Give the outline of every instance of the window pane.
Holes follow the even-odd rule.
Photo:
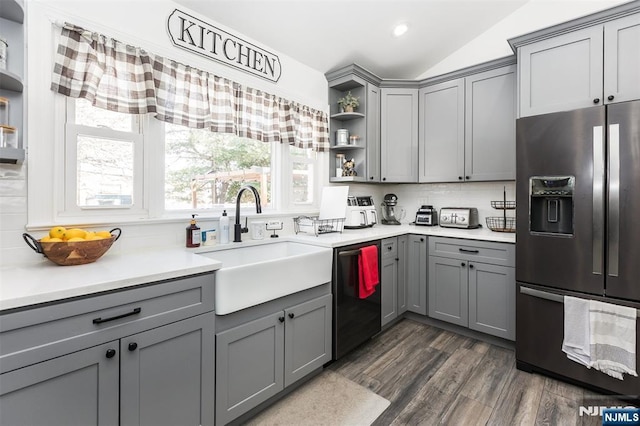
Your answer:
[[[77,203],[79,207],[92,206],[131,206],[133,202],[133,172],[134,144],[130,141],[122,141],[103,139],[87,136],[79,135],[77,141]]]
[[[90,102],[84,99],[76,99],[75,104],[75,124],[96,127],[106,127],[115,130],[132,132],[133,124],[133,116],[129,114],[120,113],[93,107]]]
[[[251,184],[259,190],[263,208],[271,203],[271,144],[238,137],[234,135],[214,133],[207,130],[191,129],[179,125],[165,124],[165,206],[167,210],[199,208],[200,209],[235,206],[236,194],[242,185]],[[243,195],[242,203],[248,205],[256,205],[253,196],[248,190]]]
[[[292,164],[293,181],[292,186],[293,204],[305,204],[313,202],[313,164],[294,162]]]

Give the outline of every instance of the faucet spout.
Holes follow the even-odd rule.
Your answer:
[[[255,187],[250,185],[244,185],[239,191],[237,195],[236,202],[235,222],[234,227],[234,242],[241,242],[241,234],[248,232],[248,228],[242,228],[240,221],[240,203],[242,195],[244,191],[249,190],[253,193],[255,199],[256,205],[256,213],[258,214],[262,213],[261,208],[261,202],[259,193]]]

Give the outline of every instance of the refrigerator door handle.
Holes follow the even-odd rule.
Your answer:
[[[593,185],[592,204],[593,212],[592,233],[593,237],[592,246],[592,273],[600,276],[603,272],[604,227],[604,194],[605,158],[603,138],[604,126],[593,126]]]
[[[611,124],[609,127],[609,177],[608,202],[608,275],[614,277],[618,277],[619,267],[620,212],[619,208],[620,194],[620,145],[619,124]]]

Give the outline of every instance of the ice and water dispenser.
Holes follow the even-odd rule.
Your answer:
[[[548,234],[555,234],[573,236],[575,176],[535,176],[530,178],[530,231]]]

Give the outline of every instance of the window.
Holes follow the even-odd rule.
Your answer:
[[[65,167],[63,183],[60,193],[64,199],[59,213],[61,217],[85,218],[90,216],[106,220],[114,215],[134,218],[157,217],[180,215],[186,210],[210,211],[217,214],[223,209],[235,207],[236,194],[242,185],[251,184],[259,190],[263,209],[276,211],[313,208],[320,182],[318,160],[323,154],[283,144],[274,144],[161,122],[149,117],[117,113],[93,107],[87,100],[65,98],[66,112],[64,151]],[[243,206],[251,207],[255,204],[251,193],[245,192],[242,202]]]

